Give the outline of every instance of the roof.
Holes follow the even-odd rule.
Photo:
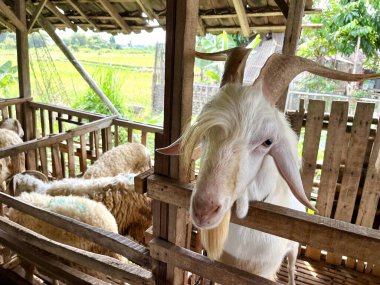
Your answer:
[[[46,1],[46,5],[42,9],[41,15],[47,19],[57,28],[71,28],[75,30],[79,27],[85,30],[90,29],[96,31],[101,31],[113,33],[122,33],[139,32],[144,30],[149,32],[156,28],[165,27],[166,0],[48,0],[33,0],[27,10],[29,22],[32,21],[33,15],[41,4]],[[280,32],[285,30],[286,20],[276,2],[286,2],[289,6],[289,0],[200,0],[199,10],[198,35],[209,33],[218,34],[224,30],[230,33],[235,33],[241,31],[243,35],[247,36],[252,33],[261,32]],[[0,32],[15,29],[0,7]],[[317,13],[321,11],[312,8],[313,0],[306,0],[305,13]],[[14,7],[14,0],[3,0],[9,6]],[[41,28],[38,22],[33,25],[34,30]]]

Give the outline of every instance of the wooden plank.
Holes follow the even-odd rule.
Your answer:
[[[99,134],[98,130],[93,133],[94,135],[95,152],[95,155],[96,159],[99,159],[100,155],[100,147]]]
[[[10,155],[14,155],[22,152],[43,147],[47,147],[56,144],[65,140],[79,136],[93,131],[111,126],[113,117],[109,117],[107,118],[101,119],[97,121],[91,122],[73,129],[66,132],[40,139],[27,142],[14,146],[7,147],[0,150],[0,158],[5,157]]]
[[[287,113],[287,117],[289,118],[292,129],[296,132],[297,136],[300,137],[301,129],[302,129],[303,121],[305,113],[304,103],[304,99],[300,99],[299,108],[297,111],[290,116]]]
[[[48,111],[48,116],[49,130],[49,134],[54,134],[54,120],[53,111],[48,110],[50,111]]]
[[[286,0],[275,0],[275,1],[277,5],[280,9],[285,18],[288,18],[289,10],[289,8],[286,2],[284,1]]]
[[[239,22],[241,29],[242,35],[245,37],[249,37],[251,33],[247,17],[244,5],[243,4],[242,0],[232,0],[234,6]]]
[[[35,247],[32,246],[25,243],[19,244],[15,238],[10,236],[2,231],[0,231],[0,239],[1,243],[10,248],[25,259],[41,268],[51,276],[56,278],[69,284],[88,285],[96,284],[99,285],[109,284],[77,270],[57,260],[55,256]],[[23,284],[21,283],[15,283],[18,284]]]
[[[104,129],[105,131],[105,136],[107,147],[108,150],[112,149],[112,142],[111,131],[111,127],[108,127]]]
[[[104,247],[110,250],[118,253],[126,257],[130,260],[137,264],[148,268],[151,264],[151,261],[148,249],[141,245],[125,237],[90,225],[71,218],[33,206],[20,201],[4,193],[0,193],[0,200],[7,205],[35,217],[43,221],[77,235]]]
[[[119,145],[119,127],[116,125],[114,125],[114,143],[115,147]]]
[[[90,19],[83,10],[80,3],[77,1],[70,0],[66,0],[66,2],[70,4],[87,22],[92,26],[94,30],[98,30],[97,25],[96,27],[95,22]]]
[[[332,104],[325,149],[321,176],[316,207],[318,210],[320,216],[330,217],[334,200],[336,187],[338,178],[341,160],[342,148],[345,141],[345,137],[348,112],[348,102],[334,101]],[[320,260],[320,250],[311,247],[307,247],[305,255],[315,260]]]
[[[44,109],[40,109],[40,116],[41,132],[41,136],[44,137],[47,135],[46,124],[45,111]]]
[[[104,118],[106,117],[106,115],[98,114],[86,111],[78,110],[72,108],[57,106],[57,105],[42,103],[34,102],[30,102],[30,105],[35,108],[41,108],[46,110],[79,117],[80,118],[84,118],[92,121]],[[144,131],[152,133],[163,133],[163,128],[159,126],[151,125],[149,124],[136,122],[121,118],[115,118],[113,124],[122,127],[135,129]],[[1,99],[0,102],[1,105]]]
[[[289,2],[290,4],[286,24],[282,53],[286,55],[295,55],[297,48],[298,41],[301,33],[302,23],[305,7],[305,0],[294,0]],[[285,107],[287,96],[288,91],[287,89],[280,99],[277,105],[279,109],[284,111],[286,106]]]
[[[107,12],[108,12],[122,29],[127,34],[133,31],[131,29],[125,20],[121,17],[117,9],[107,0],[99,0],[99,1]]]
[[[87,154],[86,139],[85,135],[81,135],[80,138],[80,153],[79,157],[80,165],[80,169],[81,173],[84,173],[87,169]]]
[[[376,216],[380,195],[380,182],[378,173],[375,167],[376,162],[380,149],[380,124],[378,124],[377,129],[376,136],[372,147],[367,170],[364,186],[362,192],[358,213],[355,223],[359,225],[372,228]],[[357,263],[357,270],[363,272],[364,268],[364,262],[360,260]],[[373,267],[377,268],[380,266],[380,262]],[[374,266],[371,264],[366,265],[370,268]]]
[[[72,138],[71,138],[67,140],[68,154],[68,171],[69,177],[76,177],[75,172],[75,160],[74,147],[74,143]]]
[[[69,28],[76,32],[77,32],[78,28],[78,27],[69,20],[65,15],[60,12],[54,4],[49,1],[47,1],[46,4],[46,8],[47,8],[54,14]]]
[[[0,217],[0,223],[2,230],[17,238],[21,242],[33,245],[38,248],[75,263],[95,270],[100,272],[120,279],[125,282],[130,282],[134,284],[152,284],[152,273],[149,271],[135,265],[124,263],[116,259],[106,256],[89,252],[67,245],[56,242],[45,237],[2,217]]]
[[[43,148],[39,148],[40,159],[41,165],[41,169],[42,173],[46,175],[47,176],[49,175],[48,168],[47,152],[45,147],[41,147]]]
[[[152,168],[134,177],[134,180],[135,192],[142,194],[146,193],[147,191],[147,183],[148,177],[154,173],[154,169]]]
[[[166,263],[174,261],[176,265],[181,268],[192,272],[221,284],[257,284],[264,285],[279,284],[262,277],[240,270],[235,267],[215,261],[213,261],[202,255],[180,247],[161,239],[155,238],[150,245],[152,256],[156,259]]]
[[[323,118],[325,106],[325,102],[317,100],[310,100],[309,103],[307,120],[305,128],[305,133],[302,154],[302,159],[303,163],[301,176],[304,187],[305,192],[308,198],[310,199],[315,172],[318,152],[323,121]]]
[[[133,141],[133,129],[132,128],[128,128],[127,133],[128,131],[128,142],[132,143]]]
[[[104,129],[101,130],[102,147],[102,152],[104,153],[108,151],[108,142],[106,138],[106,130]]]
[[[2,12],[12,23],[18,30],[24,33],[27,33],[27,29],[24,21],[20,20],[17,14],[16,16],[15,13],[5,4],[3,0],[0,0],[0,9]]]
[[[62,179],[63,177],[63,175],[61,167],[61,161],[60,157],[59,146],[58,144],[54,144],[53,146],[52,144],[52,158],[53,172],[53,176],[57,178],[58,179]]]
[[[8,110],[7,107],[3,107],[5,108],[1,108],[2,120],[5,120],[9,118]]]
[[[380,231],[325,217],[313,215],[282,207],[262,202],[251,202],[248,214],[245,219],[238,219],[232,210],[232,222],[244,226],[279,236],[288,239],[297,241],[303,244],[308,244],[317,248],[322,248],[330,252],[334,252],[362,259],[362,258],[373,261],[380,261],[380,253],[377,249],[380,245]],[[180,183],[175,180],[167,178],[154,174],[148,178],[148,196],[154,199],[188,209],[190,205],[190,199],[193,188],[193,185],[188,183]]]
[[[29,22],[28,27],[28,31],[30,34],[33,28],[36,22],[46,4],[47,0],[42,0],[34,10],[33,15],[30,21]]]
[[[147,144],[147,133],[144,131],[142,131],[141,134],[141,145],[142,143],[145,147]]]

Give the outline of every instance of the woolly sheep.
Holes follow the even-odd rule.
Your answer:
[[[86,179],[100,177],[112,177],[117,175],[121,173],[139,173],[143,172],[147,170],[151,167],[150,157],[149,152],[147,148],[141,144],[137,143],[125,143],[114,148],[106,152],[92,165],[86,170],[83,176]]]
[[[20,124],[17,120],[13,119],[7,119],[0,124],[0,149],[5,147],[20,144],[24,141],[19,137],[25,135]],[[5,157],[0,159],[0,185],[4,188],[3,191],[5,191],[4,183],[6,179],[8,179],[11,175],[16,174],[16,169],[12,162],[11,157]],[[19,171],[25,171],[25,154],[23,153],[18,154],[20,163],[20,167]]]
[[[103,204],[84,197],[66,196],[58,196],[54,197],[47,195],[36,193],[28,193],[24,192],[17,198],[28,204],[66,216],[71,217],[77,220],[96,227],[107,230],[111,232],[117,233],[117,227],[116,220]],[[124,262],[128,261],[125,258],[96,244],[64,230],[51,225],[47,223],[11,208],[7,214],[9,219],[42,235],[50,239],[84,250],[112,257]],[[33,277],[34,266],[23,260],[22,263],[26,272],[26,279],[31,281]],[[89,270],[80,266],[74,266],[79,269],[98,278],[105,279],[105,275],[94,272],[90,269]]]
[[[93,200],[103,203],[116,219],[119,234],[128,235],[140,243],[144,243],[144,232],[152,223],[151,201],[147,196],[134,192],[133,175],[119,175],[115,177],[107,177],[90,179],[70,178],[48,182],[44,182],[31,175],[25,174],[19,174],[13,177],[13,183],[16,195],[23,192],[35,192],[45,194],[52,196],[66,196],[70,195],[87,197]]]
[[[0,123],[0,129],[7,129],[14,132],[19,135],[20,139],[21,138],[24,136],[24,132],[22,127],[20,123],[17,119],[9,118],[1,122]]]
[[[189,162],[194,149],[201,143],[202,149],[201,166],[197,181],[191,197],[190,214],[195,225],[202,230],[202,241],[209,256],[266,278],[274,280],[284,257],[288,256],[289,284],[295,284],[294,275],[298,243],[231,223],[230,216],[232,204],[236,201],[236,212],[238,217],[243,218],[247,214],[249,201],[263,201],[305,212],[305,206],[315,210],[305,195],[299,170],[300,166],[297,149],[298,140],[288,123],[284,114],[275,108],[275,104],[284,93],[291,80],[303,70],[334,79],[359,81],[365,78],[374,78],[380,75],[356,75],[330,70],[310,61],[294,56],[272,55],[262,69],[258,78],[250,88],[241,86],[243,68],[238,67],[244,65],[249,52],[241,47],[230,51],[222,84],[226,84],[220,91],[202,110],[196,121],[176,143],[159,151],[172,155],[181,143],[185,161]]]

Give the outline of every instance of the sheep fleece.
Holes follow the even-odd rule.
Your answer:
[[[125,143],[114,148],[106,152],[92,165],[86,171],[82,177],[86,179],[100,177],[110,177],[115,176],[121,173],[139,173],[143,172],[147,170],[151,167],[149,153],[146,147],[141,144],[135,143]]]

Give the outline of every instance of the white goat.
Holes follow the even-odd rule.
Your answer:
[[[243,88],[240,84],[248,50],[240,48],[229,50],[222,86],[227,83],[238,83],[225,85],[220,91],[202,110],[194,125],[187,130],[182,138],[170,146],[158,151],[165,154],[176,154],[181,143],[185,161],[190,161],[192,153],[200,142],[202,147],[201,167],[195,188],[192,194],[190,212],[194,224],[202,230],[202,242],[210,257],[274,281],[284,257],[288,256],[289,284],[295,284],[294,274],[298,243],[252,229],[229,223],[232,204],[236,201],[237,216],[243,218],[248,213],[248,201],[263,201],[305,212],[305,206],[314,209],[305,195],[299,171],[300,165],[297,152],[297,139],[283,113],[276,109],[275,105],[293,78],[302,71],[307,71],[334,79],[347,80],[361,80],[369,77],[374,78],[380,75],[353,75],[327,69],[312,62],[295,56],[271,55],[253,86]]]

